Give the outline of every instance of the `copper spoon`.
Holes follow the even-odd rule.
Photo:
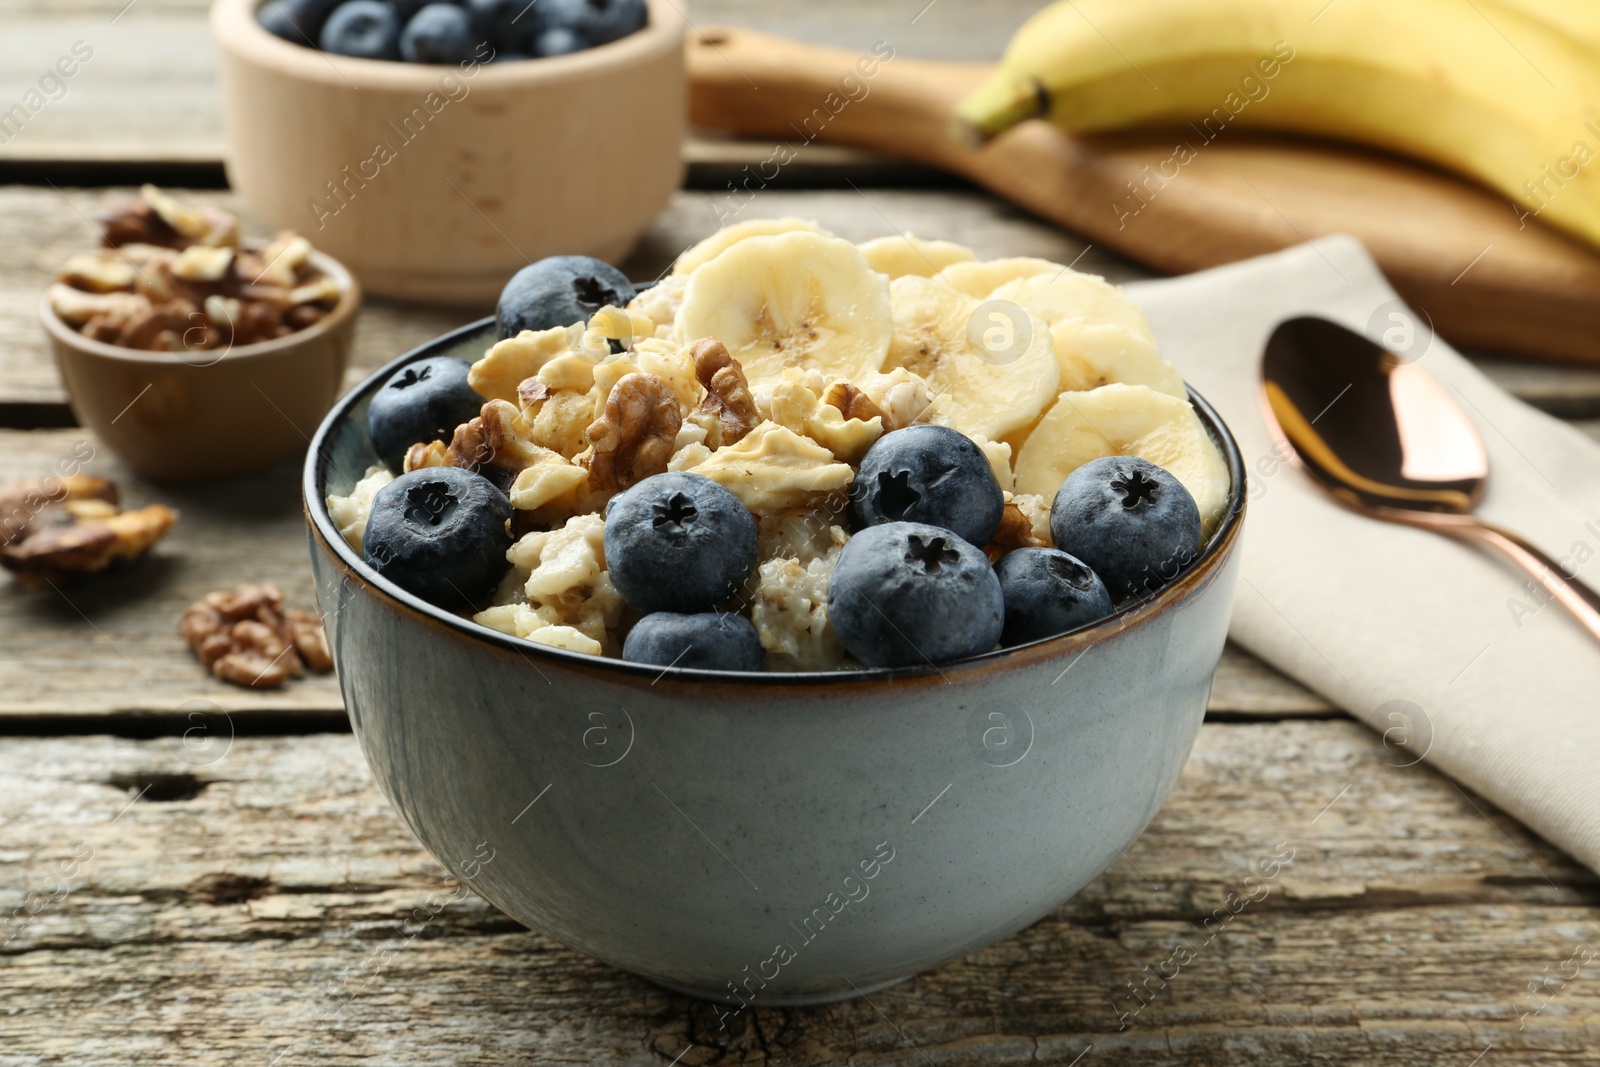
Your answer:
[[[1477,519],[1471,512],[1483,495],[1489,467],[1481,436],[1445,388],[1419,364],[1403,359],[1355,332],[1323,318],[1299,317],[1279,323],[1267,343],[1262,362],[1262,400],[1267,422],[1300,468],[1345,506],[1371,517],[1418,527],[1496,548],[1514,562],[1600,640],[1600,595],[1523,538]]]

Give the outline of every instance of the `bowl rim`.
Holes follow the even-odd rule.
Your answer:
[[[948,684],[960,676],[962,681],[1054,660],[1146,623],[1210,585],[1235,550],[1249,494],[1242,454],[1226,423],[1203,397],[1186,385],[1189,400],[1209,435],[1221,450],[1231,478],[1227,506],[1215,532],[1188,569],[1152,595],[1125,603],[1109,616],[1066,633],[941,664],[841,670],[737,672],[650,665],[547,646],[500,632],[424,601],[370,570],[339,532],[327,512],[326,474],[332,462],[328,445],[336,429],[350,417],[351,410],[403,366],[438,354],[493,328],[495,317],[488,316],[443,334],[376,369],[332,405],[310,442],[303,472],[303,502],[315,552],[319,545],[352,581],[370,590],[382,604],[444,633],[514,652],[537,668],[540,661],[616,683],[642,679],[652,684],[669,682],[693,688],[715,683],[722,691],[743,686],[761,690],[774,685],[818,687],[836,692],[889,683]]]
[[[217,0],[212,4],[209,23],[216,44],[292,77],[356,91],[361,88],[395,90],[421,94],[438,87],[441,77],[475,66],[473,79],[489,77],[489,84],[502,88],[519,88],[541,83],[560,83],[572,75],[610,72],[669,50],[682,50],[688,20],[674,0],[646,0],[649,16],[645,26],[623,38],[574,53],[499,65],[476,59],[462,63],[429,64],[342,56],[278,38],[259,24],[255,13],[270,0]]]
[[[283,353],[341,328],[346,320],[355,314],[361,302],[362,293],[358,280],[341,262],[326,253],[313,249],[307,259],[324,274],[334,279],[340,290],[340,298],[326,316],[311,326],[282,337],[229,348],[214,360],[207,362],[193,361],[183,358],[183,354],[130,348],[88,338],[63,321],[55,312],[50,301],[50,286],[41,293],[38,306],[41,323],[54,340],[86,354],[134,363],[170,366],[186,366],[199,370],[224,362],[236,362]],[[247,241],[242,243],[245,248],[265,243],[261,241]],[[209,350],[195,350],[210,355]]]

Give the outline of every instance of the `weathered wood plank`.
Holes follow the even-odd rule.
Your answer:
[[[60,89],[48,80],[35,100],[42,103],[19,133],[0,144],[0,160],[171,162],[221,161],[225,150],[216,93],[215,52],[206,27],[206,0],[94,0],[60,3],[49,0],[9,0],[0,7],[7,31],[0,39],[0,111],[26,100],[58,58],[81,40],[94,54]],[[868,5],[842,0],[777,4],[756,0],[699,0],[689,13],[693,26],[730,23],[819,43],[864,50],[884,39],[902,54],[941,59],[991,59],[999,55],[1013,31],[1037,5],[1031,0],[985,0],[979,3],[929,3],[925,0],[888,0]],[[692,141],[689,158],[716,158],[720,150]],[[763,159],[746,151],[741,162]]]
[[[284,589],[290,605],[308,610],[316,608],[298,489],[299,463],[285,463],[266,475],[208,487],[157,487],[134,476],[101,443],[79,430],[0,433],[5,451],[0,480],[57,474],[59,462],[93,452],[83,470],[117,480],[128,507],[163,501],[178,510],[181,518],[167,538],[138,566],[58,590],[23,590],[5,577],[0,603],[0,631],[5,634],[6,655],[0,659],[0,715],[177,714],[189,701],[211,701],[228,710],[246,713],[338,710],[343,706],[332,675],[310,675],[277,691],[246,690],[218,682],[203,671],[174,629],[184,609],[209,591],[255,580],[274,581]]]
[[[195,488],[150,485],[127,470],[103,446],[81,430],[0,431],[0,481],[49,474],[63,461],[94,451],[86,470],[118,480],[128,505],[162,501],[180,510],[180,521],[152,558],[137,568],[59,592],[22,590],[0,577],[0,633],[4,633],[7,655],[0,659],[0,717],[183,716],[188,701],[205,700],[236,714],[338,713],[343,705],[332,676],[309,676],[278,691],[248,691],[214,681],[203,673],[173,628],[186,607],[210,590],[265,579],[280,584],[293,607],[314,608],[296,460],[254,479]],[[1217,677],[1211,704],[1217,712],[1268,717],[1331,714],[1332,706],[1240,650],[1229,647]]]
[[[10,739],[0,771],[0,817],[9,829],[0,862],[0,913],[11,917],[0,975],[0,1063],[223,1062],[234,1057],[281,1063],[563,1062],[680,1063],[1068,1063],[1092,1046],[1083,1063],[1468,1063],[1490,1046],[1504,1063],[1595,1063],[1600,990],[1582,964],[1595,945],[1600,894],[1595,877],[1497,811],[1393,750],[1350,721],[1207,725],[1173,796],[1126,858],[1049,918],[995,946],[864,1001],[809,1009],[753,1009],[720,1030],[714,1009],[612,970],[520,928],[471,895],[438,908],[447,883],[372,787],[352,737],[239,738],[204,765],[183,762],[164,741]],[[1226,924],[1200,928],[1268,857],[1293,850],[1292,862]],[[399,925],[417,908],[436,912],[414,937]],[[60,862],[77,857],[71,878],[59,883]],[[1127,983],[1146,983],[1138,1012]],[[1180,944],[1193,958],[1169,963]]]

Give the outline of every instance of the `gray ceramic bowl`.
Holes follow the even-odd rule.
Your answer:
[[[377,781],[424,846],[464,882],[515,919],[570,946],[669,987],[728,1003],[723,1018],[749,1004],[805,1004],[864,994],[987,945],[1040,919],[1112,864],[1159,810],[1198,734],[1225,637],[1236,580],[1244,481],[1238,450],[1216,415],[1197,395],[1191,399],[1230,464],[1233,507],[1197,563],[1158,595],[1085,630],[931,669],[752,675],[648,667],[521,642],[426,604],[373,573],[340,538],[323,505],[328,491],[344,493],[376,458],[363,429],[368,398],[398,366],[435,355],[477,358],[493,335],[489,319],[444,336],[386,366],[338,403],[316,435],[304,475],[312,559],[347,709]]]

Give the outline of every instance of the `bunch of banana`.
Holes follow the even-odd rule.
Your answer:
[[[1030,117],[1045,117],[1070,131],[1091,132],[1143,125],[1171,125],[1192,130],[1205,141],[1229,125],[1304,132],[1361,142],[1412,155],[1476,179],[1578,236],[1600,245],[1600,88],[1600,2],[1588,0],[1060,0],[1031,18],[1014,36],[994,76],[956,109],[957,128],[968,136],[990,137]]]
[[[980,262],[962,245],[901,235],[854,245],[805,219],[757,219],[727,227],[679,256],[674,275],[686,279],[672,331],[679,341],[710,335],[722,340],[756,388],[793,368],[860,383],[886,372],[915,375],[934,399],[916,414],[1012,449],[1016,491],[1051,498],[1068,473],[1094,458],[1137,454],[1170,470],[1189,490],[1209,523],[1224,507],[1230,478],[1220,455],[1193,411],[1178,373],[1161,358],[1142,310],[1104,280],[1040,258],[1011,258]],[[986,309],[996,309],[1015,336],[998,352],[985,341]]]

